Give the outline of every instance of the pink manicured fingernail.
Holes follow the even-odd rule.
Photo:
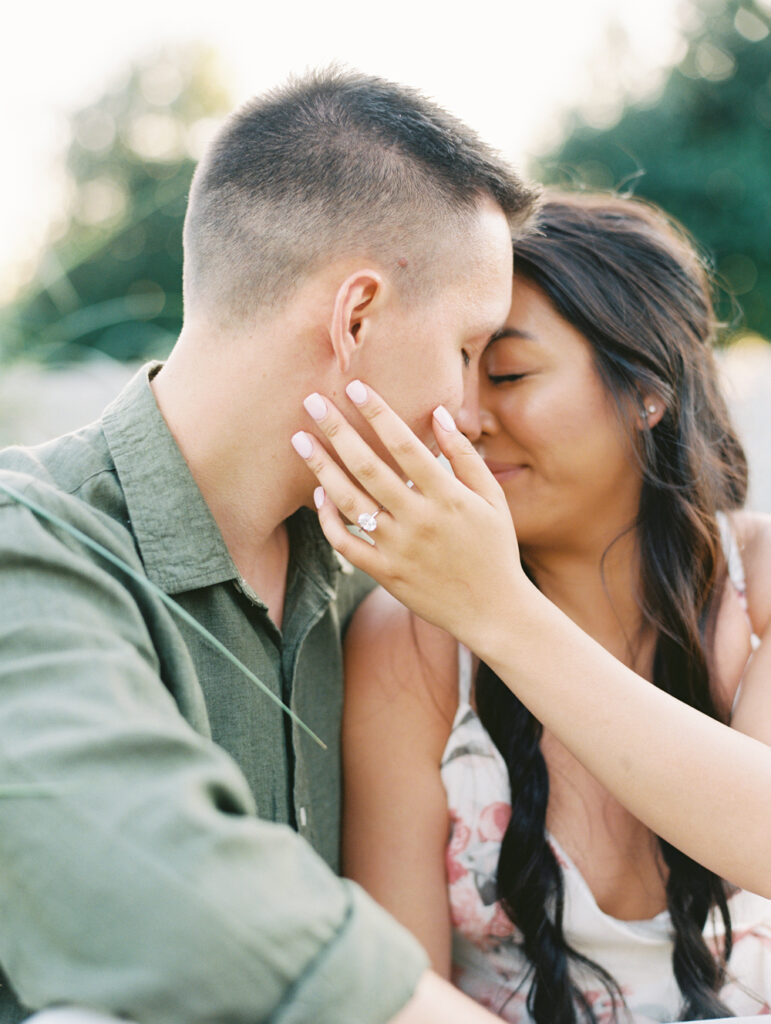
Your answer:
[[[456,427],[453,417],[444,406],[440,405],[434,410],[433,414],[440,426],[447,431],[454,431]]]
[[[317,393],[313,393],[304,399],[303,404],[305,408],[315,421],[321,421],[327,414],[327,405],[322,396]]]
[[[319,486],[314,489],[313,495],[315,506],[316,504],[317,509],[321,507],[324,502],[325,498],[325,492],[323,487]]]
[[[309,458],[312,453],[313,447],[310,436],[303,431],[299,431],[292,436],[291,441],[292,445],[300,456],[305,459]]]
[[[365,402],[368,396],[367,388],[360,380],[352,380],[346,387],[346,393],[353,403],[360,406]]]

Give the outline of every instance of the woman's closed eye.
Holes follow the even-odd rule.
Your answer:
[[[499,374],[488,372],[488,380],[494,385],[498,385],[515,382],[525,377],[526,373],[515,373]]]

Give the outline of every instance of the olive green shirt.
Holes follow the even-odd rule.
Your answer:
[[[428,961],[417,943],[354,884],[338,878],[340,807],[341,631],[370,583],[342,563],[327,544],[312,512],[302,509],[289,519],[290,556],[282,632],[275,627],[259,597],[241,580],[216,524],[154,401],[148,381],[158,364],[140,372],[96,423],[40,447],[0,452],[0,480],[88,534],[164,590],[213,633],[329,745],[324,752],[226,659],[171,613],[160,598],[66,533],[0,492],[0,965],[0,1022],[19,1021],[31,1010],[61,1002],[94,1006],[144,1022],[257,1022],[335,1024],[387,1021],[406,1003]]]

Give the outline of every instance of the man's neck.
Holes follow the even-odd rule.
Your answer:
[[[274,621],[280,621],[289,551],[285,520],[307,501],[314,485],[309,471],[301,464],[290,445],[291,434],[304,425],[301,397],[294,397],[278,370],[263,366],[250,376],[251,366],[239,367],[242,375],[236,380],[227,357],[203,366],[192,349],[175,349],[167,364],[151,382],[156,401],[219,528],[239,573],[270,607]],[[244,374],[251,384],[244,388]]]

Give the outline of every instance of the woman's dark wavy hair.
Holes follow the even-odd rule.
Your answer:
[[[564,319],[578,329],[592,346],[595,364],[638,450],[643,483],[635,527],[641,560],[639,601],[644,623],[656,636],[652,679],[656,686],[716,719],[726,717],[717,709],[710,686],[711,648],[715,615],[726,576],[716,512],[741,507],[747,491],[747,464],[719,389],[711,346],[718,332],[708,275],[686,233],[657,208],[638,200],[607,195],[546,193],[536,232],[516,243],[515,276],[537,285]],[[523,947],[531,966],[528,1009],[538,1024],[569,1024],[596,1019],[576,981],[589,971],[604,985],[613,1006],[624,1005],[618,985],[607,973],[571,948],[563,932],[563,878],[544,831],[550,783],[540,744],[542,726],[484,663],[476,680],[476,697],[480,716],[507,763],[512,791],[512,814],[498,861],[498,894],[507,913],[522,933]],[[719,997],[733,940],[724,881],[663,840],[658,839],[668,870],[666,894],[674,932],[673,968],[683,998],[682,1019],[701,1019],[731,1015]],[[710,952],[702,933],[709,913],[719,912],[725,924],[725,947],[717,956]],[[641,430],[635,424],[646,396],[655,395],[666,406],[664,416],[653,428]]]

